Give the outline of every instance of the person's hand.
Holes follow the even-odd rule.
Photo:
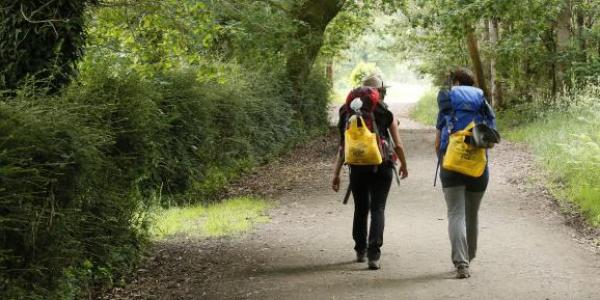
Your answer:
[[[399,173],[401,179],[404,179],[408,177],[408,171],[406,166],[404,165],[402,165],[399,169],[398,173]]]
[[[335,175],[332,181],[332,189],[336,192],[340,191],[339,190],[340,183],[340,179],[339,175]]]

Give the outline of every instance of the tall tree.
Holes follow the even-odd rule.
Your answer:
[[[568,67],[568,53],[571,41],[571,30],[572,4],[570,0],[566,0],[562,3],[562,7],[556,22],[556,53],[557,57],[556,80],[560,89],[563,90],[566,86],[566,82]]]
[[[51,88],[55,90],[66,84],[76,68],[75,64],[82,56],[85,39],[84,24],[84,13],[86,6],[95,0],[13,0],[0,3],[0,89],[14,89],[18,87],[22,80],[29,76],[39,80],[47,80]]]
[[[490,99],[490,93],[487,87],[483,66],[479,49],[478,41],[475,32],[475,30],[472,25],[465,25],[466,38],[468,46],[469,54],[476,77],[478,85],[483,91],[487,99]]]
[[[502,87],[500,81],[498,80],[497,67],[496,50],[498,45],[499,35],[499,22],[497,17],[493,17],[489,19],[488,31],[489,29],[489,41],[492,54],[490,56],[490,94],[491,102],[494,106],[498,107],[502,107],[503,103]]]
[[[291,13],[295,19],[299,22],[299,26],[295,34],[295,38],[300,41],[302,46],[295,49],[288,56],[286,66],[288,77],[296,89],[296,93],[306,80],[324,42],[325,31],[328,25],[336,16],[341,10],[345,1],[341,0],[304,0],[296,3],[292,9]]]

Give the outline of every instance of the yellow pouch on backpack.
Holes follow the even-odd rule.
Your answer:
[[[448,147],[444,157],[442,167],[448,170],[457,172],[472,177],[479,177],[483,175],[487,164],[486,149],[476,147],[465,142],[466,137],[472,136],[471,130],[475,125],[472,121],[464,130],[458,131],[450,135]]]
[[[382,163],[382,157],[377,139],[377,135],[369,130],[363,118],[354,115],[350,120],[347,128],[345,132],[345,163],[351,165],[378,165]],[[362,126],[358,126],[359,120]]]

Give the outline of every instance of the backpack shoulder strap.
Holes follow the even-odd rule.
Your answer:
[[[385,127],[381,129],[389,129],[393,121],[394,117],[393,113],[389,110],[388,105],[383,102],[381,102],[378,106],[374,112],[377,117],[379,121],[379,125]]]
[[[373,130],[377,137],[378,136],[379,138],[380,134],[379,129],[377,123],[374,111],[371,111],[370,114]]]
[[[482,114],[483,119],[483,123],[488,126],[495,126],[494,122],[495,118],[495,114],[492,107],[491,106],[488,101],[484,98],[484,103],[483,101],[480,111],[481,116]]]
[[[339,118],[337,126],[338,127],[339,135],[339,144],[342,148],[344,147],[345,133],[344,135],[346,128],[347,128],[349,119],[351,114],[345,107],[346,105],[343,106],[339,108]]]

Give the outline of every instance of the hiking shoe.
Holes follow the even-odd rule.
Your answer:
[[[368,263],[368,268],[371,270],[379,270],[380,268],[380,264],[379,260],[369,260]]]
[[[366,253],[362,252],[356,252],[356,262],[361,263],[366,262]]]
[[[465,265],[461,265],[457,267],[457,273],[456,278],[461,279],[470,278],[469,267]]]

